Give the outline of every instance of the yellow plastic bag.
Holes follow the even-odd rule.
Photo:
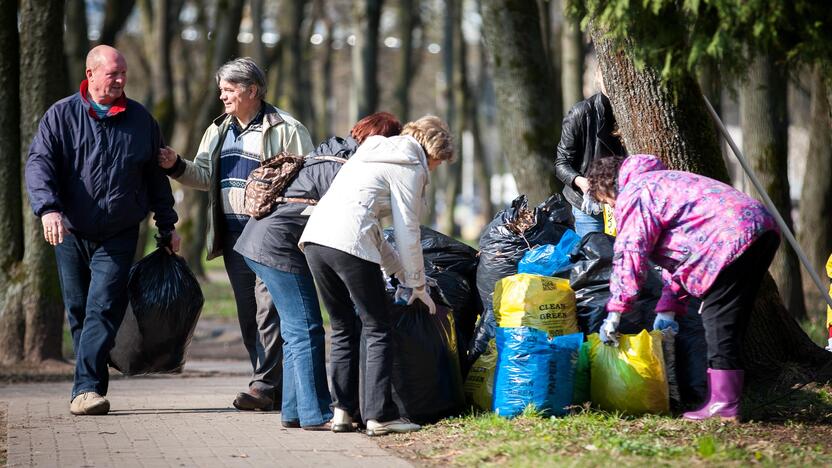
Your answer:
[[[827,316],[826,325],[828,330],[830,334],[830,338],[832,338],[832,306],[827,305]],[[826,270],[827,274],[832,282],[832,256],[831,254],[826,265]],[[832,297],[832,283],[830,284],[829,293]]]
[[[604,231],[607,235],[616,236],[617,234],[617,227],[616,222],[614,218],[614,209],[607,204],[603,204],[603,209]]]
[[[660,331],[648,332],[644,330],[637,335],[621,335],[618,347],[603,344],[597,333],[589,336],[591,371],[590,387],[591,401],[600,408],[609,411],[621,411],[628,414],[637,415],[648,413],[669,413],[669,392],[662,350],[662,336]]]
[[[495,373],[497,361],[496,341],[491,339],[484,353],[475,361],[468,374],[464,386],[464,392],[467,401],[475,406],[487,411],[492,411],[493,391]]]
[[[510,328],[527,326],[547,332],[550,336],[559,336],[578,332],[574,291],[569,287],[569,280],[530,274],[517,274],[501,279],[496,285],[494,293],[494,314],[498,327]]]

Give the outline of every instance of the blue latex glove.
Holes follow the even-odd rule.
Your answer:
[[[597,215],[602,212],[602,208],[600,204],[593,198],[588,194],[584,193],[582,202],[580,210],[585,213],[591,215]]]
[[[679,332],[679,325],[675,318],[675,312],[658,312],[653,325],[653,330],[663,331],[667,329],[671,329],[674,334]]]
[[[614,312],[609,312],[607,317],[603,322],[599,331],[600,339],[604,344],[618,346],[618,334],[617,330],[620,320],[620,313]]]

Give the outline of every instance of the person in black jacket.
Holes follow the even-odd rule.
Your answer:
[[[127,66],[124,57],[114,48],[103,45],[92,48],[86,59],[86,79],[81,83],[79,92],[54,104],[45,113],[30,147],[25,172],[27,191],[34,214],[41,218],[45,239],[54,246],[63,299],[72,336],[76,360],[70,410],[75,415],[107,414],[111,404],[104,398],[108,389],[108,357],[126,309],[128,276],[136,250],[140,224],[151,210],[160,235],[173,251],[178,250],[179,239],[174,230],[177,219],[170,184],[156,161],[163,142],[158,124],[144,107],[124,95]]]
[[[336,425],[332,424],[331,400],[326,375],[323,323],[316,288],[304,255],[298,247],[298,242],[314,207],[313,202],[307,203],[296,201],[277,204],[269,215],[260,219],[250,218],[235,245],[234,249],[265,284],[274,299],[281,323],[280,332],[284,342],[283,379],[281,418],[283,427],[301,427],[308,430],[330,430],[341,432],[353,430],[351,420],[345,420]],[[364,118],[355,125],[347,138],[334,137],[323,143],[306,157],[304,165],[282,194],[285,198],[317,201],[325,194],[343,164],[356,150],[366,137],[378,134],[386,136],[396,135],[402,130],[399,121],[390,113],[377,113]]]
[[[625,155],[625,150],[616,133],[616,122],[609,99],[603,93],[599,92],[573,106],[563,121],[561,138],[557,148],[555,163],[556,176],[564,185],[563,194],[572,206],[575,223],[575,232],[582,237],[588,232],[604,231],[603,218],[599,204],[586,195],[589,185],[585,175],[592,162],[599,158],[617,155]]]

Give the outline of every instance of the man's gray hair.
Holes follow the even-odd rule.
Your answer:
[[[250,57],[243,57],[234,59],[223,64],[218,70],[216,74],[216,81],[218,86],[221,80],[246,87],[253,85],[257,86],[257,98],[264,99],[267,91],[265,74]]]

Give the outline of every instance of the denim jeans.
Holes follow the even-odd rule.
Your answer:
[[[109,377],[108,370],[109,353],[114,345],[116,334],[123,319],[128,302],[127,285],[129,273],[135,253],[138,236],[138,225],[101,242],[94,242],[66,233],[63,242],[55,247],[55,252],[64,304],[66,309],[76,358],[74,380],[71,397],[88,392],[96,392],[101,395],[107,395]]]
[[[249,387],[272,396],[277,404],[281,400],[282,360],[283,341],[280,336],[280,320],[271,296],[266,287],[247,264],[243,256],[232,249],[241,233],[230,231],[225,234],[223,257],[225,267],[234,295],[239,323],[244,345],[249,355],[253,370]]]
[[[271,294],[280,317],[280,332],[283,339],[283,376],[282,417],[284,421],[299,421],[301,426],[312,426],[321,424],[332,418],[331,399],[327,383],[325,356],[324,329],[314,281],[311,275],[290,273],[266,266],[245,258],[247,264],[265,284]]]
[[[572,211],[575,221],[574,225],[576,234],[581,238],[591,232],[604,232],[604,225],[603,214],[594,215],[590,215],[573,206]]]

